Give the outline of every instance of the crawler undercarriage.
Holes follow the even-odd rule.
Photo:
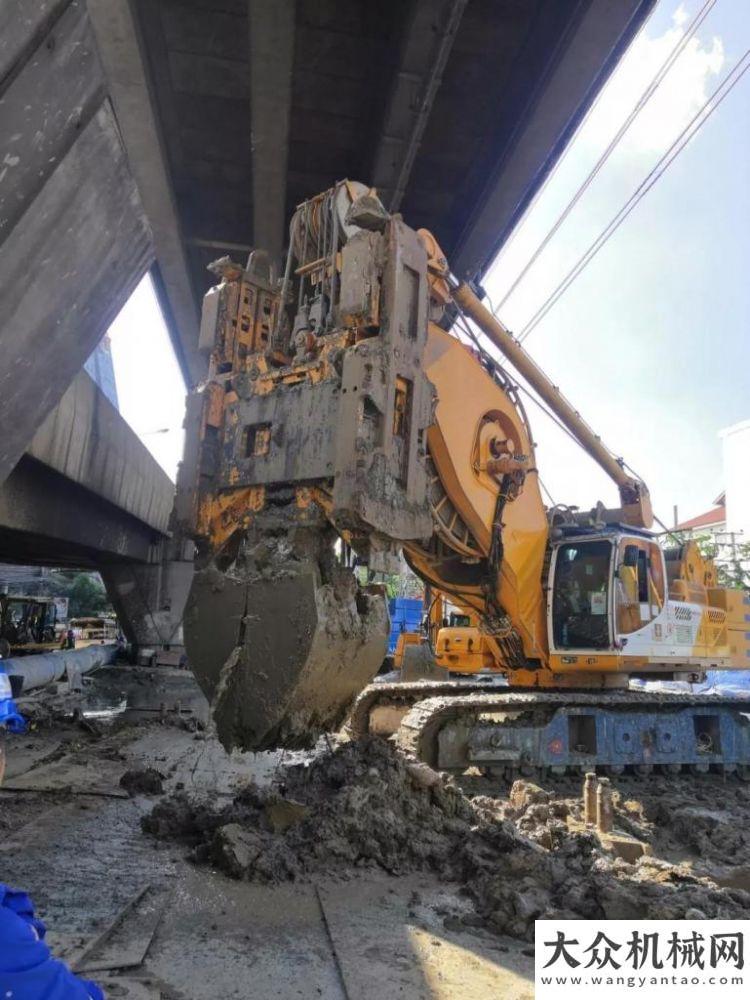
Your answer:
[[[598,692],[586,691],[546,692],[500,688],[483,691],[477,681],[460,681],[372,684],[360,695],[351,714],[350,731],[356,738],[372,732],[392,736],[401,747],[439,770],[462,772],[473,766],[490,775],[506,778],[539,776],[543,772],[560,775],[598,769],[610,774],[633,773],[644,777],[656,769],[666,774],[719,772],[750,781],[750,699],[729,699],[716,696],[618,691]]]

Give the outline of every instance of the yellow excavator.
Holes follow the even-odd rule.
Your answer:
[[[496,673],[494,657],[488,643],[483,640],[476,613],[467,613],[455,610],[446,596],[427,587],[425,591],[425,601],[426,613],[418,631],[402,631],[398,636],[392,659],[392,668],[405,680],[446,677],[445,671],[461,674]]]
[[[347,180],[299,205],[292,218],[284,272],[259,249],[242,265],[224,257],[211,266],[220,280],[204,299],[199,347],[209,356],[207,380],[188,399],[185,454],[178,479],[177,517],[180,530],[196,541],[196,569],[184,622],[188,660],[210,702],[223,745],[251,749],[304,746],[348,717],[353,735],[381,730],[384,717],[399,743],[435,767],[459,771],[471,766],[507,775],[601,767],[613,772],[718,768],[750,778],[750,701],[629,690],[630,678],[696,681],[708,671],[750,666],[746,594],[718,587],[715,569],[691,542],[663,550],[653,532],[649,490],[608,448],[467,283],[454,277],[435,237],[386,212],[373,188]],[[365,578],[395,568],[400,552],[425,584],[447,597],[471,625],[439,630],[437,660],[466,679],[372,685],[389,636],[385,594]],[[542,500],[533,439],[516,376],[612,479],[619,493],[618,505],[547,509]],[[488,669],[507,678],[508,686],[485,691],[472,675]]]
[[[0,658],[48,652],[58,649],[59,641],[56,630],[57,622],[57,604],[53,598],[40,596],[0,594]]]

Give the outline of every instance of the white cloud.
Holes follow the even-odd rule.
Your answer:
[[[638,115],[618,147],[621,153],[642,155],[662,152],[684,128],[706,101],[726,60],[721,37],[701,38],[702,25],[697,35],[690,39],[644,108]],[[605,147],[685,33],[690,18],[681,4],[672,15],[672,26],[656,38],[644,31],[636,39],[622,61],[582,129],[578,139],[582,148],[593,147],[599,152]]]
[[[688,22],[689,18],[688,12],[684,5],[681,3],[673,15],[673,21],[676,26],[681,27]]]

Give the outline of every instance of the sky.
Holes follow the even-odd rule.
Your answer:
[[[675,503],[683,520],[708,508],[723,488],[719,429],[750,416],[750,292],[747,263],[750,258],[750,133],[750,76],[748,72],[572,286],[523,343],[618,457],[622,455],[649,485],[657,514],[669,525]],[[519,331],[627,199],[750,44],[750,3],[719,0],[574,210],[498,314],[509,328]],[[484,283],[494,304],[499,302],[570,199],[700,7],[697,1],[679,4],[662,0],[618,67],[557,170],[496,261]],[[555,501],[590,507],[597,498],[611,506],[617,494],[604,473],[532,405],[530,411],[541,477]]]
[[[121,414],[173,481],[182,455],[184,436],[182,425],[184,416],[186,388],[171,343],[151,279],[148,273],[136,288],[110,328],[111,348]]]
[[[670,525],[674,504],[682,520],[707,509],[723,488],[719,429],[750,417],[750,283],[747,276],[750,257],[750,76],[748,72],[583,273],[524,342],[529,351],[615,453],[633,466],[649,485],[657,514]],[[750,4],[742,0],[719,0],[644,110],[527,275],[498,312],[505,325],[518,333],[750,45]],[[567,152],[484,280],[492,303],[500,301],[702,4],[662,0],[614,73]],[[122,414],[173,479],[181,453],[185,390],[150,281],[146,276],[110,330]],[[612,507],[617,491],[601,470],[531,403],[529,409],[541,477],[554,501],[588,508],[600,499]]]

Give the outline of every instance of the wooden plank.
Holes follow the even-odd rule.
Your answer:
[[[416,1000],[451,1000],[459,996],[468,1000],[483,1000],[487,997],[502,997],[508,1000],[525,1000],[533,990],[533,961],[522,954],[523,943],[506,939],[501,942],[489,935],[447,930],[434,913],[434,905],[445,902],[445,887],[435,879],[409,876],[389,881],[379,877],[339,885],[332,883],[320,886],[317,891],[335,956],[349,996],[362,1000],[380,1000],[385,996],[407,996]]]
[[[41,766],[15,779],[5,782],[4,789],[8,791],[45,792],[68,791],[72,794],[91,795],[109,797],[128,798],[128,793],[120,787],[119,781],[126,768],[122,763],[104,760],[93,760],[80,763],[67,758],[63,758],[50,764]]]
[[[0,842],[0,853],[10,853],[26,851],[32,846],[49,840],[52,835],[57,832],[78,806],[73,802],[69,801],[60,805],[56,805],[37,815],[27,823],[10,833],[9,838]]]
[[[86,959],[105,943],[122,923],[131,911],[134,910],[151,888],[151,884],[147,883],[134,894],[116,914],[112,920],[84,947],[77,956],[70,961],[71,968],[75,971],[79,970]]]
[[[159,894],[153,893],[144,894],[121,920],[118,927],[110,935],[108,939],[95,949],[90,949],[87,956],[79,959],[76,965],[76,971],[88,974],[106,971],[131,969],[140,967],[144,962],[156,932],[172,896],[168,891]]]
[[[339,977],[341,987],[345,997],[350,1000],[350,995],[348,990],[340,955],[339,955],[326,910],[323,897],[320,888],[316,886],[315,891],[321,914],[322,920],[331,949],[332,954]]]
[[[17,749],[12,745],[8,748],[7,761],[5,773],[5,780],[14,779],[27,772],[53,755],[59,750],[62,741],[58,738],[48,739],[36,739],[31,746]]]

